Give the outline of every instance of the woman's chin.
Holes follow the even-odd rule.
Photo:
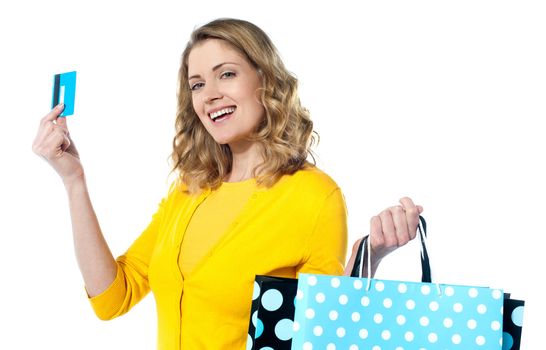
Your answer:
[[[225,145],[229,144],[230,140],[229,138],[215,137],[213,136],[214,139],[216,143],[221,145]]]

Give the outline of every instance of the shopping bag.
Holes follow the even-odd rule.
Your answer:
[[[521,341],[522,327],[525,300],[512,299],[509,293],[504,293],[503,310],[503,335],[502,350],[519,350]],[[431,282],[431,272],[429,259],[425,241],[427,232],[426,226],[426,222],[421,216],[419,229],[421,244],[421,256],[422,282]],[[367,260],[367,252],[363,247],[366,245],[368,237],[365,237],[363,241],[359,245],[355,260],[352,267],[351,272],[352,277],[362,276],[364,265],[363,261]]]
[[[402,349],[406,350],[433,349],[462,349],[467,350],[478,349],[501,350],[503,334],[503,290],[485,287],[444,284],[438,284],[430,282],[430,271],[424,271],[430,266],[425,241],[426,235],[420,227],[426,224],[422,218],[418,233],[422,244],[421,256],[424,281],[418,282],[384,280],[358,277],[332,276],[313,274],[300,274],[297,288],[292,349],[332,349],[369,350]],[[366,240],[367,249],[363,248],[361,262],[367,259],[370,267],[370,238]]]
[[[456,347],[462,349],[502,349],[502,315],[503,295],[501,290],[484,287],[464,286],[441,284],[438,289],[434,284],[428,283],[393,281],[375,279],[371,281],[370,289],[366,291],[367,279],[308,274],[301,274],[299,278],[294,326],[293,349],[407,349],[452,349]]]
[[[510,298],[510,294],[505,293],[504,304],[503,327],[503,350],[519,350],[520,348],[522,328],[524,308],[525,301]]]
[[[257,275],[254,282],[253,297],[251,308],[249,327],[246,349],[258,350],[263,349],[288,350],[291,348],[291,341],[293,330],[294,302],[296,293],[297,283],[296,279],[285,278]]]

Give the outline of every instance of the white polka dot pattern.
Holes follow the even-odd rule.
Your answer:
[[[280,278],[269,276],[258,275],[255,279],[252,300],[248,333],[246,345],[246,350],[264,350],[283,349],[291,346],[293,333],[300,329],[300,323],[293,322],[295,298],[297,291],[297,279]],[[298,298],[303,300],[303,295],[300,291]],[[317,328],[316,334],[321,334],[319,328]]]
[[[370,289],[363,288],[369,281],[365,278],[359,278],[306,274],[299,274],[298,293],[304,296],[296,301],[295,321],[301,326],[294,332],[292,349],[394,349],[398,350],[423,349],[497,349],[503,336],[502,331],[502,291],[488,288],[451,285],[440,285],[438,290],[437,285],[413,282],[403,282],[372,279]],[[311,319],[308,310],[313,310]]]

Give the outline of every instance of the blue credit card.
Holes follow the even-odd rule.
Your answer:
[[[54,81],[52,103],[52,108],[60,103],[64,103],[65,106],[63,111],[59,116],[68,116],[74,114],[75,92],[76,86],[76,71],[71,71],[73,72],[68,72],[54,75]]]

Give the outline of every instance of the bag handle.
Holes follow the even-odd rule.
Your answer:
[[[353,277],[362,277],[364,270],[364,261],[367,261],[367,266],[368,278],[371,274],[371,257],[369,253],[371,251],[369,235],[366,235],[361,241],[359,245],[352,270],[350,276]],[[421,216],[419,216],[419,223],[417,229],[420,238],[421,248],[421,269],[422,273],[421,282],[432,283],[431,275],[431,271],[429,257],[426,245],[427,233],[427,228],[425,219]]]

